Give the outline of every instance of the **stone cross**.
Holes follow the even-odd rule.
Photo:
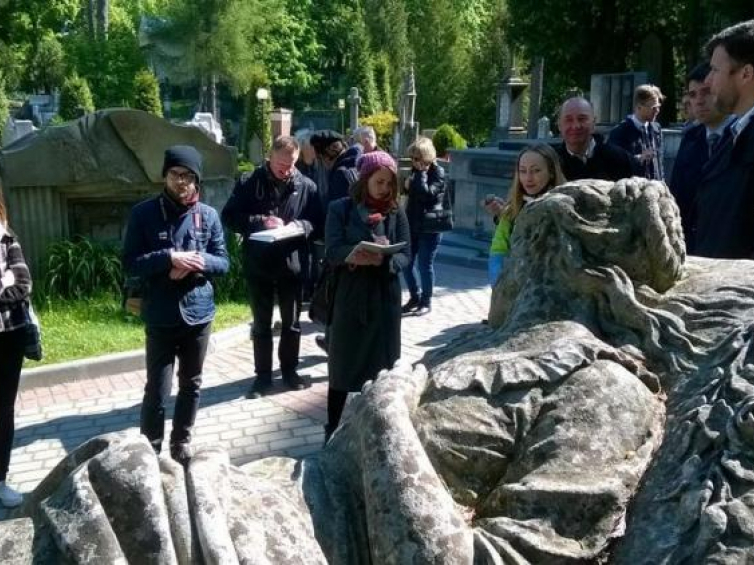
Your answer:
[[[361,100],[358,89],[357,87],[351,87],[349,95],[347,99],[349,104],[349,126],[352,132],[359,126],[359,107]]]

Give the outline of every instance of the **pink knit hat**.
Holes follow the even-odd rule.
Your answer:
[[[386,152],[377,150],[372,152],[366,153],[359,157],[356,163],[356,168],[358,173],[359,179],[367,178],[379,168],[384,167],[397,174],[397,166],[395,160]]]

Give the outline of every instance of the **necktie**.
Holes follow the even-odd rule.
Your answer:
[[[719,144],[721,137],[720,133],[713,132],[708,135],[707,138],[709,157],[713,155]]]

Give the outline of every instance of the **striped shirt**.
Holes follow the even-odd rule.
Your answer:
[[[13,235],[6,232],[0,239],[0,331],[10,331],[25,326],[27,322],[25,310],[21,305],[29,298],[32,284],[29,270],[24,258],[20,245]]]

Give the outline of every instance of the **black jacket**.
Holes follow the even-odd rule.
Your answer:
[[[754,258],[754,120],[747,125],[734,142],[728,129],[720,142],[720,146],[702,170],[702,177],[697,192],[696,207],[696,235],[693,249],[697,255],[711,258],[750,259]]]
[[[357,144],[352,146],[348,149],[339,155],[333,165],[329,178],[327,198],[327,204],[336,200],[349,196],[349,189],[351,185],[357,178],[356,167],[356,162],[363,153],[361,146]]]
[[[308,259],[308,242],[322,235],[323,227],[322,212],[314,183],[296,170],[290,179],[282,182],[275,179],[267,166],[263,166],[239,179],[221,214],[223,223],[242,237],[244,268],[247,277],[258,277],[271,279],[302,275],[302,262],[306,266]],[[295,222],[305,230],[305,237],[269,243],[250,241],[248,236],[264,229],[264,216],[278,216],[286,223]]]
[[[663,154],[663,137],[661,127],[657,122],[650,122],[648,139],[629,116],[622,122],[612,129],[609,135],[608,142],[623,149],[629,153],[635,175],[644,177],[649,179],[664,180],[664,174],[662,158]],[[658,158],[644,163],[635,158],[651,145],[657,152]]]
[[[672,171],[672,175],[669,187],[679,207],[686,245],[687,254],[695,254],[694,244],[696,227],[695,226],[695,203],[698,187],[701,181],[702,173],[709,159],[706,125],[698,124],[686,130],[681,141]]]
[[[631,157],[625,150],[612,144],[605,142],[601,135],[593,134],[596,144],[593,153],[586,163],[569,153],[564,142],[555,147],[559,155],[564,176],[568,180],[590,179],[617,180],[633,176]]]
[[[445,181],[445,170],[439,165],[433,162],[427,171],[420,171],[412,169],[409,179],[408,197],[406,205],[406,214],[408,218],[411,233],[424,233],[424,220],[425,214],[434,208],[437,204],[442,202],[446,188]]]

